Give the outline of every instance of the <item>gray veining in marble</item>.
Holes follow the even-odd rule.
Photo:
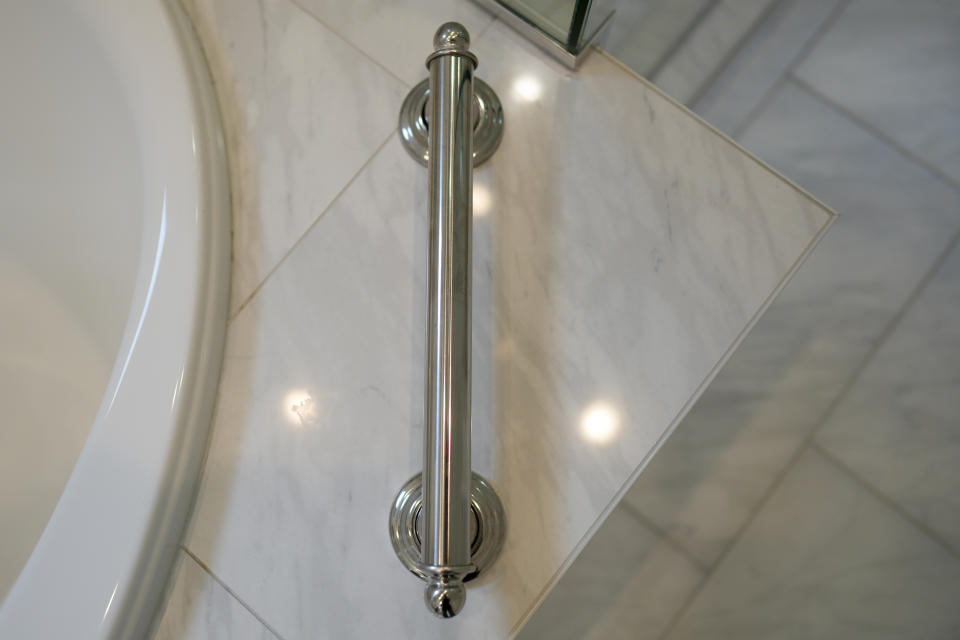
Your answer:
[[[286,640],[320,637],[503,637],[517,628],[653,449],[725,359],[830,221],[830,212],[603,55],[592,55],[576,75],[543,58],[532,46],[496,22],[476,43],[483,78],[498,90],[507,114],[507,133],[495,157],[475,174],[474,409],[473,467],[497,485],[509,519],[508,541],[497,565],[471,589],[463,614],[440,627],[421,605],[421,586],[395,559],[384,528],[389,504],[399,486],[420,467],[426,208],[426,175],[393,138],[377,153],[230,324],[213,437],[187,546]]]
[[[814,451],[805,452],[666,638],[670,640],[768,638],[783,640],[821,638],[865,640],[916,638],[950,640],[960,636],[960,616],[956,615],[960,594],[960,560],[918,530]]]
[[[855,0],[843,13],[811,54],[797,70],[797,75],[821,93],[880,130],[919,157],[960,182],[960,4],[954,0]]]
[[[842,0],[787,0],[778,3],[761,22],[735,56],[710,81],[708,88],[692,107],[700,116],[729,135],[737,133],[767,94],[778,82],[840,4]]]
[[[276,636],[208,574],[189,556],[181,552],[172,580],[172,587],[164,609],[153,636],[153,640],[278,640]]]
[[[236,311],[365,162],[395,129],[397,107],[406,92],[403,84],[320,23],[286,0],[185,0],[185,4],[197,29],[215,80],[229,153],[233,208],[233,255],[231,313]]]
[[[521,640],[570,640],[614,638],[658,638],[703,578],[703,571],[639,521],[628,509],[621,506],[613,511],[517,637]]]
[[[626,499],[708,567],[715,563],[804,438],[820,423],[826,412],[960,226],[959,194],[955,189],[796,86],[787,83],[742,137],[744,143],[842,213],[836,225],[758,324],[674,434],[653,459]]]
[[[932,529],[960,552],[960,382],[960,249],[955,248],[817,435],[817,442],[909,513]]]

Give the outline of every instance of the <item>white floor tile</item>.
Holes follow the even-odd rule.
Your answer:
[[[518,640],[651,639],[658,638],[703,577],[703,572],[644,525],[626,509],[618,508],[612,512],[518,636]]]
[[[823,94],[956,180],[960,181],[960,17],[960,3],[953,0],[855,0],[844,12],[797,71],[799,77]]]
[[[806,452],[790,472],[669,634],[668,640],[775,638],[779,640],[831,638],[875,640],[913,638],[952,640],[960,635],[960,559],[937,544],[816,453]]]
[[[808,42],[816,35],[823,24],[842,0],[787,0],[779,3],[762,21],[734,57],[709,82],[708,88],[692,109],[710,123],[729,135],[734,135],[766,95],[787,71]]]
[[[954,548],[960,550],[960,248],[954,250],[880,349],[817,436],[818,443],[893,500],[906,511],[950,542]]]
[[[658,86],[681,103],[688,104],[694,99],[766,12],[776,0],[718,0],[704,18],[680,44],[665,62],[651,77]]]

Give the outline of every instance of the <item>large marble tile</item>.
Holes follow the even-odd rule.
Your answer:
[[[741,42],[776,0],[720,0],[713,5],[705,16],[692,30],[651,77],[657,85],[680,102],[686,104],[691,103]]]
[[[693,108],[700,116],[729,135],[735,135],[768,93],[784,75],[840,4],[842,0],[789,0],[778,3],[761,22],[734,56],[709,82],[708,88],[697,100]]]
[[[221,108],[229,156],[233,205],[233,257],[231,311],[235,312],[395,128],[398,106],[406,92],[402,83],[288,0],[185,0],[211,67]]]
[[[916,518],[938,533],[956,549],[960,550],[960,379],[960,249],[955,248],[866,368],[817,436],[817,442]]]
[[[278,638],[188,555],[181,552],[174,574],[172,586],[153,636],[153,640],[278,640]]]
[[[958,191],[792,84],[785,85],[743,135],[743,143],[841,212],[838,222],[750,334],[688,416],[648,466],[626,499],[705,564],[713,565],[804,439],[823,419],[826,412],[960,226]]]
[[[409,85],[415,84],[426,77],[425,61],[435,30],[445,22],[454,20],[466,25],[475,43],[494,19],[492,15],[470,0],[347,0],[294,0],[364,53]]]
[[[640,521],[626,508],[618,507],[609,516],[518,635],[518,640],[568,640],[629,638],[633,640],[658,638],[703,578],[703,572]]]
[[[951,640],[960,636],[960,560],[895,513],[864,488],[814,452],[805,452],[668,635],[667,640],[767,638],[782,640],[818,638],[862,639],[867,640],[915,638]]]
[[[797,75],[817,90],[956,180],[960,182],[960,74],[957,69],[960,58],[960,4],[953,0],[854,0],[797,71]]]
[[[422,606],[422,585],[399,565],[386,534],[386,519],[393,494],[421,465],[427,207],[426,174],[393,139],[375,156],[231,324],[210,451],[187,546],[286,640],[320,637],[504,637],[514,631],[587,539],[633,475],[724,360],[831,219],[830,213],[658,92],[601,55],[591,56],[576,75],[566,71],[497,22],[477,44],[483,78],[499,91],[506,113],[506,135],[494,159],[475,173],[477,201],[474,237],[473,466],[497,486],[508,517],[508,538],[499,562],[470,592],[465,612],[442,624]]]

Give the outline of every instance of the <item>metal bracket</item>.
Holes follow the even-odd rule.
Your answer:
[[[506,532],[505,516],[501,502],[491,485],[479,474],[473,473],[470,500],[471,515],[470,520],[470,547],[471,561],[475,569],[464,577],[464,583],[473,580],[493,563],[502,548]],[[420,517],[422,509],[422,474],[416,474],[399,491],[393,503],[390,514],[389,525],[391,542],[398,557],[408,570],[423,580],[430,577],[420,568],[421,544],[423,525]]]
[[[478,166],[490,158],[499,146],[503,133],[503,110],[499,98],[490,86],[478,78],[474,78],[474,110],[473,157],[474,167]],[[398,129],[404,146],[413,158],[425,166],[429,164],[429,127],[427,114],[429,110],[429,79],[425,79],[414,87],[407,95],[401,107]]]

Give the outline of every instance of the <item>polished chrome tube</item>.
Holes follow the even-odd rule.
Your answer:
[[[425,599],[429,610],[444,618],[455,616],[466,603],[465,582],[490,569],[505,542],[506,530],[504,507],[489,481],[471,471],[471,291],[472,269],[472,168],[492,156],[503,135],[503,115],[500,101],[491,87],[473,76],[478,60],[469,50],[469,35],[463,26],[452,21],[441,26],[434,37],[435,51],[426,59],[430,77],[412,88],[401,108],[397,132],[410,155],[428,167],[429,227],[427,343],[423,471],[410,479],[396,495],[390,512],[389,529],[392,546],[405,567],[426,582]]]
[[[475,57],[467,51],[470,37],[461,25],[449,22],[438,31],[434,39],[435,52],[428,58],[430,89],[428,105],[429,139],[428,177],[429,191],[429,260],[425,416],[422,524],[420,569],[428,578],[425,596],[429,608],[445,618],[456,614],[465,602],[464,578],[475,570],[470,553],[471,439],[471,331],[473,118]]]

